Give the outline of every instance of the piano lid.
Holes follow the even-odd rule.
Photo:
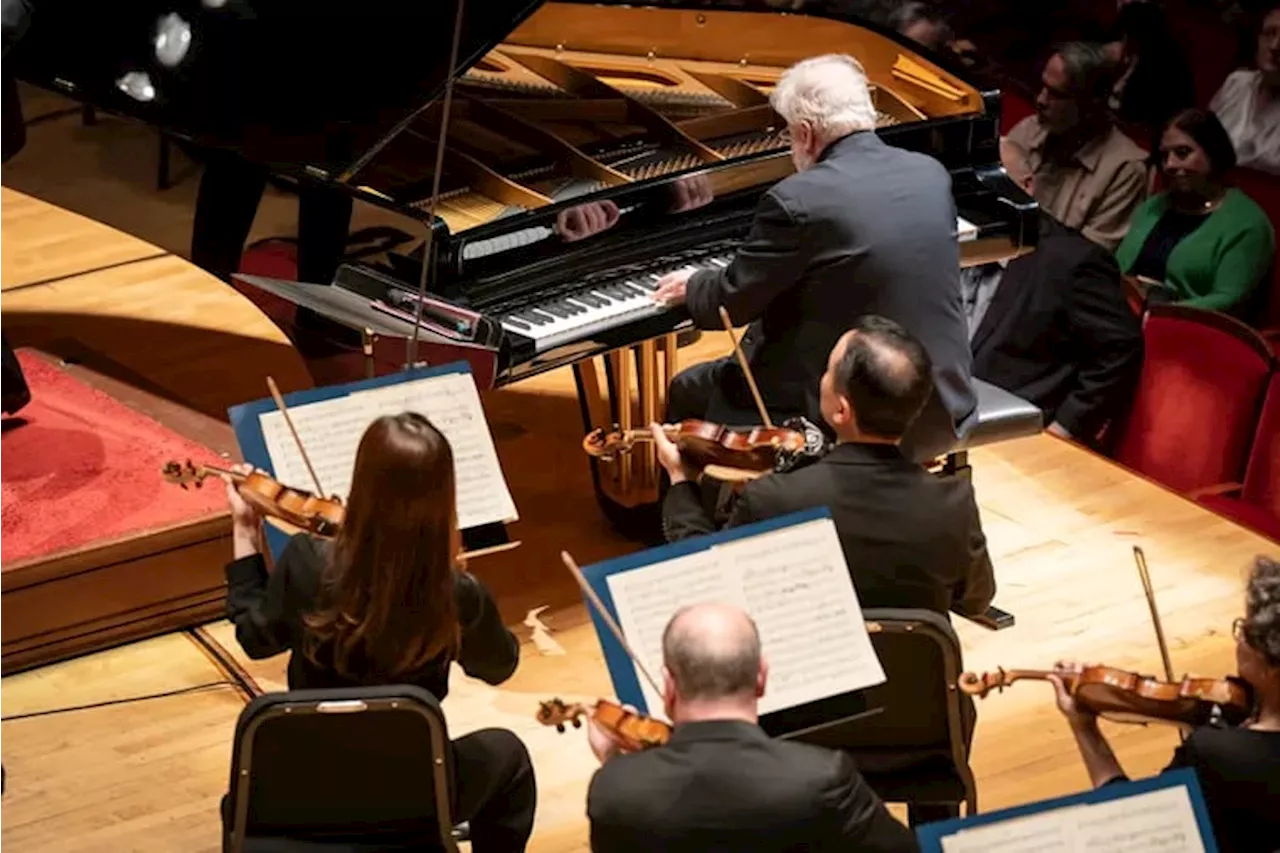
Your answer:
[[[454,234],[611,187],[711,169],[729,161],[758,162],[757,180],[775,182],[788,145],[767,98],[784,71],[798,60],[828,52],[852,53],[867,69],[882,134],[891,142],[931,153],[951,168],[996,162],[997,100],[896,34],[872,25],[758,9],[688,8],[506,0],[466,0],[458,79],[448,124],[438,214]],[[21,49],[20,76],[212,144],[227,146],[280,171],[346,178],[351,192],[409,215],[425,219],[443,113],[441,102],[456,6],[445,0],[374,0],[336,7],[314,0],[139,0],[115,5],[93,0],[44,0]]]
[[[15,76],[214,146],[234,148],[249,159],[287,171],[338,172],[409,114],[440,96],[446,81],[457,7],[453,0],[359,0],[349,3],[318,0],[41,0],[31,18],[31,27],[6,62]],[[540,5],[542,0],[466,0],[458,57],[461,70],[468,69]]]

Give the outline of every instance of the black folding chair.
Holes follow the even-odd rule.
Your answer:
[[[452,753],[444,716],[436,699],[423,689],[406,685],[348,689],[296,691],[259,696],[244,709],[237,722],[228,795],[223,802],[224,850],[233,853],[264,851],[356,851],[419,850],[457,852],[456,833],[452,823]]]
[[[955,686],[963,666],[959,640],[946,616],[924,609],[866,609],[863,615],[888,681],[866,691],[868,707],[881,707],[880,713],[824,733],[820,739],[808,741],[851,752],[868,784],[887,802],[907,803],[911,825],[959,815],[961,802],[970,816],[978,811],[977,791],[968,758],[976,716],[972,700]]]

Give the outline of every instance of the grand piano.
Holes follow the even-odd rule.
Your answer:
[[[885,141],[937,157],[951,172],[963,264],[1010,258],[1035,248],[1037,206],[1010,181],[998,162],[999,92],[970,81],[959,65],[868,23],[744,8],[742,3],[665,4],[661,7],[520,0],[371,0],[349,5],[283,0],[141,0],[119,5],[79,0],[44,0],[13,62],[21,78],[146,122],[199,145],[227,148],[299,181],[316,182],[419,222],[424,243],[402,253],[342,266],[333,282],[297,282],[238,275],[236,286],[256,300],[306,352],[322,337],[328,355],[314,364],[321,381],[401,369],[407,360],[437,362],[467,357],[481,387],[498,387],[559,366],[574,364],[587,428],[660,418],[667,380],[677,370],[677,334],[690,326],[685,311],[659,308],[648,298],[658,276],[686,265],[726,264],[746,230],[759,195],[794,168],[768,94],[786,67],[805,57],[831,52],[853,54],[868,72]],[[652,503],[658,478],[651,452],[596,466],[602,498],[621,507]]]

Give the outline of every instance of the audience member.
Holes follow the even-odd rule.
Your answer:
[[[1091,443],[1107,423],[1123,413],[1142,365],[1142,323],[1127,303],[1118,266],[1109,253],[1043,212],[1035,251],[1012,260],[963,270],[961,279],[974,357],[974,376],[1016,394],[1041,408],[1050,433]],[[1026,167],[1012,162],[1007,168],[1011,175],[1026,174]]]
[[[1121,7],[1114,26],[1114,40],[1107,45],[1109,57],[1118,64],[1119,74],[1111,92],[1110,106],[1122,122],[1138,126],[1153,137],[1177,111],[1196,105],[1193,74],[1186,53],[1170,31],[1165,11],[1160,4],[1145,2],[1128,2]]]
[[[926,48],[935,51],[940,51],[952,42],[954,35],[945,15],[938,7],[931,3],[918,0],[909,0],[899,4],[889,15],[888,24],[897,32]]]
[[[839,339],[829,354],[819,393],[822,416],[837,437],[837,445],[817,462],[789,472],[773,474],[748,483],[735,500],[727,525],[732,527],[822,505],[830,509],[860,601],[865,607],[914,607],[976,615],[985,611],[995,593],[995,581],[971,481],[963,477],[939,477],[904,456],[897,445],[931,395],[930,360],[922,345],[891,321],[868,314]],[[658,459],[670,476],[671,485],[663,504],[663,528],[669,542],[714,531],[717,526],[703,505],[697,481],[700,473],[655,425]]]
[[[1035,104],[1036,114],[1020,121],[1007,137],[1034,173],[1034,197],[1050,214],[1108,250],[1114,250],[1127,231],[1131,214],[1147,193],[1146,153],[1115,127],[1107,107],[1115,68],[1099,45],[1073,41],[1060,47],[1047,63],[1042,76],[1042,87]]]
[[[447,440],[422,415],[407,413],[379,418],[367,429],[358,446],[343,526],[331,543],[302,534],[292,537],[269,572],[262,551],[262,517],[229,483],[227,492],[232,512],[234,561],[227,566],[227,611],[242,649],[254,660],[289,651],[288,678],[289,689],[408,684],[422,687],[442,701],[448,693],[450,668],[456,660],[466,674],[496,686],[512,676],[519,661],[519,645],[503,623],[491,594],[478,579],[455,566],[462,541],[457,528],[453,455]],[[474,853],[522,852],[532,831],[536,802],[534,771],[525,746],[511,731],[485,728],[452,741],[456,819],[469,821]]]
[[[1273,4],[1262,17],[1257,39],[1255,59],[1256,68],[1238,70],[1229,75],[1210,103],[1210,108],[1217,115],[1232,140],[1239,165],[1280,175],[1280,4]]]
[[[628,755],[606,730],[590,724],[590,744],[602,764],[589,785],[587,806],[591,849],[600,853],[663,853],[719,851],[778,853],[785,851],[854,850],[869,853],[903,853],[919,849],[911,831],[893,818],[859,773],[848,754],[801,743],[771,739],[758,725],[758,702],[766,689],[768,672],[755,623],[737,607],[707,603],[685,608],[672,617],[663,634],[663,703],[674,730],[666,746]]]
[[[1255,307],[1250,298],[1274,261],[1275,232],[1264,211],[1240,190],[1226,186],[1226,175],[1237,163],[1231,140],[1214,113],[1192,108],[1176,115],[1163,133],[1160,150],[1161,172],[1169,188],[1146,201],[1135,213],[1129,233],[1116,252],[1122,272],[1163,286],[1155,292],[1170,295],[1178,304],[1246,315]]]
[[[1178,746],[1168,769],[1193,767],[1202,787],[1217,846],[1222,853],[1275,853],[1280,837],[1280,703],[1280,563],[1259,556],[1252,569],[1245,596],[1245,616],[1233,622],[1238,676],[1250,687],[1256,702],[1254,717],[1238,728],[1221,728],[1210,726],[1198,728]],[[1054,678],[1060,709],[1069,722],[1093,785],[1098,787],[1127,778],[1097,723],[1097,716],[1077,704],[1067,686],[1078,665],[1066,661],[1058,665]]]

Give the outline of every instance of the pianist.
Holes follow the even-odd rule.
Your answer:
[[[777,422],[798,414],[821,423],[818,389],[830,349],[859,316],[874,312],[897,322],[923,342],[933,362],[936,393],[903,446],[912,458],[923,459],[949,450],[977,405],[970,379],[970,355],[960,292],[955,208],[948,172],[934,159],[886,145],[875,132],[876,115],[863,68],[849,56],[827,55],[802,61],[786,72],[770,97],[775,110],[787,121],[796,172],[761,197],[751,229],[731,263],[722,268],[672,273],[659,282],[654,298],[668,304],[685,304],[700,329],[721,329],[719,308],[724,305],[735,325],[752,324],[742,343],[764,401]],[[739,368],[731,358],[690,367],[672,380],[667,421],[701,418],[732,425],[755,424],[759,419]]]

